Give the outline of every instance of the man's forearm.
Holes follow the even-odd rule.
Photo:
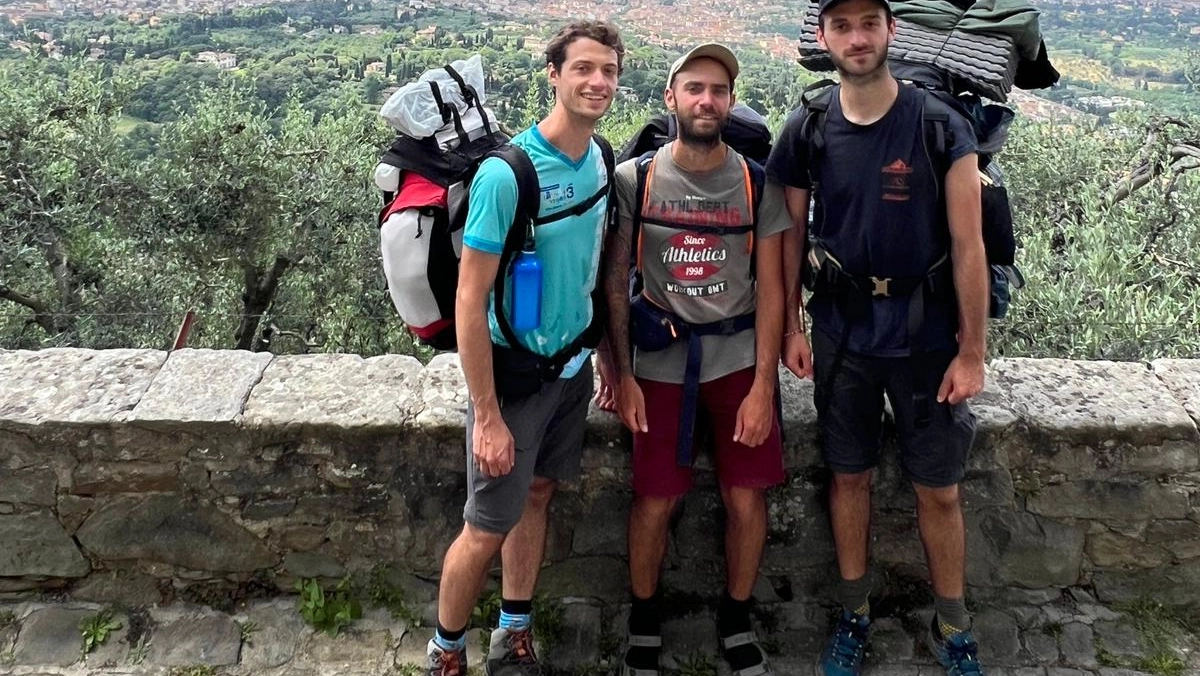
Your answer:
[[[629,335],[629,258],[631,225],[624,223],[610,236],[606,249],[604,276],[605,293],[608,301],[609,323],[607,332],[612,365],[618,377],[632,376],[633,372]]]
[[[986,352],[986,323],[989,301],[989,284],[986,257],[981,244],[963,243],[956,242],[953,246],[952,261],[959,316],[959,353],[975,358],[983,359]]]
[[[499,410],[499,401],[496,393],[493,366],[492,346],[486,311],[476,307],[465,307],[460,296],[456,311],[456,326],[461,367],[463,371],[471,401],[477,412],[493,412]]]

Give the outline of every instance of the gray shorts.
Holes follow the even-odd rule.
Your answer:
[[[591,360],[587,360],[583,368],[573,377],[548,383],[532,396],[501,400],[501,414],[514,439],[516,460],[512,471],[502,477],[488,477],[481,472],[473,456],[472,439],[474,423],[474,408],[468,407],[466,429],[466,450],[468,497],[464,509],[464,520],[476,528],[504,535],[518,523],[523,512],[528,490],[534,476],[560,481],[571,480],[579,475],[587,412],[594,388]]]

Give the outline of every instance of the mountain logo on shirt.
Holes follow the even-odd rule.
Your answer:
[[[723,240],[716,235],[681,232],[667,239],[660,253],[661,260],[670,275],[678,280],[688,282],[704,280],[719,272],[728,261],[728,251]]]
[[[882,168],[882,199],[886,201],[893,201],[906,202],[910,200],[911,196],[910,177],[913,171],[912,167],[899,158]]]

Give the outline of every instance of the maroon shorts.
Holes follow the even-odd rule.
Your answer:
[[[751,447],[733,441],[739,407],[753,384],[754,368],[747,368],[699,385],[697,427],[708,424],[713,439],[714,463],[719,483],[724,487],[765,488],[782,483],[785,478],[778,416],[774,415],[770,433],[762,445]],[[692,485],[692,467],[679,467],[676,461],[676,443],[679,430],[679,418],[684,386],[638,378],[646,403],[649,433],[635,433],[633,444],[633,486],[635,495],[649,497],[674,497],[686,494]],[[693,447],[693,460],[701,448]]]

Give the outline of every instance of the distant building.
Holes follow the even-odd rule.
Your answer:
[[[364,70],[365,74],[384,74],[386,70],[386,64],[382,61],[375,61],[366,65]]]
[[[203,51],[196,55],[196,61],[200,63],[209,63],[223,70],[228,70],[236,68],[238,64],[237,58],[235,54],[226,52]]]

